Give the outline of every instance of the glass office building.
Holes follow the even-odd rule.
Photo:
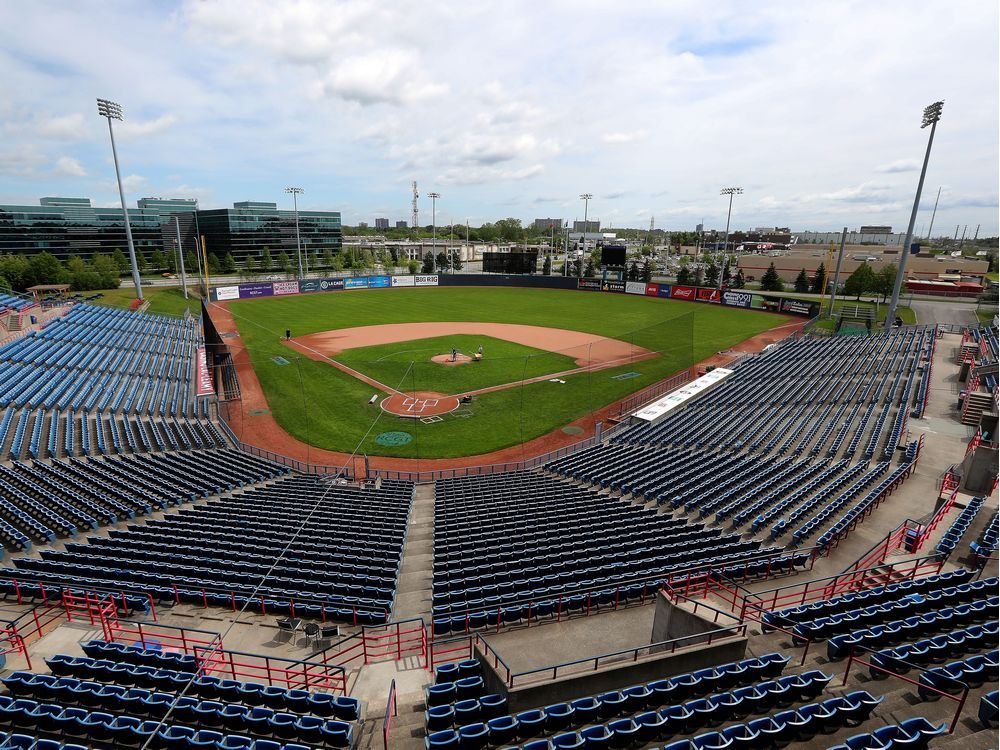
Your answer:
[[[196,249],[196,237],[205,236],[207,251],[221,258],[229,251],[241,265],[249,255],[258,259],[266,247],[275,258],[283,249],[294,261],[296,248],[294,211],[277,210],[276,203],[246,201],[234,204],[232,209],[200,210],[195,199],[142,198],[128,213],[136,250],[148,256],[154,249],[169,253],[176,249],[177,224],[179,222],[183,252]],[[64,260],[71,255],[89,256],[96,252],[110,253],[117,249],[127,252],[127,241],[121,208],[97,208],[86,198],[45,197],[40,199],[38,206],[0,205],[0,253],[22,253],[28,255],[47,251]],[[299,211],[299,226],[303,251],[311,258],[320,258],[327,249],[339,253],[342,245],[340,212]]]

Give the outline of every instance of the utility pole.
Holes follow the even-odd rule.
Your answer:
[[[974,236],[972,242],[974,243],[977,241],[978,237],[978,233],[980,229],[981,224],[977,224],[977,225]]]
[[[588,227],[588,211],[589,201],[594,196],[590,193],[584,193],[579,196],[585,202],[585,213],[583,225],[584,231],[581,238],[582,243],[581,254],[579,261],[578,271],[578,277],[582,278],[584,274],[584,260],[586,253],[586,235]]]
[[[928,227],[927,239],[930,240],[934,222],[936,216],[936,212],[941,192],[942,187],[939,187],[933,210],[929,228]]]
[[[436,199],[440,197],[440,194],[436,192],[431,192],[427,194],[432,200],[432,255],[436,258]]]
[[[828,313],[828,317],[832,317],[834,308],[835,301],[839,285],[843,256],[847,232],[847,227],[845,226],[842,231],[841,235],[836,268]]]
[[[961,239],[959,243],[958,249],[961,250],[964,244],[965,239],[968,225],[966,225],[963,227]]]
[[[910,250],[919,203],[937,124],[940,119],[944,101],[938,101],[925,108],[923,113],[921,128],[931,127],[913,205],[895,282],[891,301],[887,313],[885,326],[889,328],[893,325],[902,285],[905,278],[905,268]]]
[[[301,247],[299,228],[299,222],[297,206],[297,195],[305,192],[301,187],[286,187],[284,191],[293,195],[294,215],[297,254],[298,270],[299,279],[303,278],[303,261]]]
[[[743,191],[741,187],[731,187],[720,190],[720,195],[729,195],[729,208],[728,210],[723,253],[728,255],[728,248],[730,221],[733,198],[733,194],[742,194]],[[721,290],[722,279],[721,268],[720,271],[717,286]]]
[[[412,198],[411,221],[412,230],[414,230],[415,236],[419,237],[418,221],[418,196],[419,198],[417,182],[413,180],[412,185]]]

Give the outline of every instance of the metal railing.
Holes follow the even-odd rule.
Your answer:
[[[388,750],[388,738],[392,720],[397,714],[396,689],[396,680],[392,679],[390,685],[386,705],[385,715],[383,719],[382,735],[383,737],[383,750]]]
[[[619,419],[643,407],[663,395],[679,388],[694,379],[694,368],[688,368],[687,370],[677,373],[649,386],[640,390],[612,405],[612,410],[608,418]]]

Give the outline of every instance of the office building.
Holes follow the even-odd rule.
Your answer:
[[[533,221],[533,229],[537,232],[549,232],[553,230],[557,233],[561,232],[563,227],[563,220],[558,218],[538,218]]]
[[[403,220],[397,220],[395,223],[395,227],[398,229],[404,229],[408,228],[408,224],[407,221]]]
[[[389,228],[389,222],[388,218],[375,218],[375,229],[383,230]]]

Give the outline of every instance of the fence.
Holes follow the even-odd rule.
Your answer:
[[[694,367],[676,374],[649,386],[614,404],[609,419],[621,419],[625,416],[634,412],[663,395],[679,388],[694,379]]]
[[[388,738],[392,720],[397,714],[396,689],[396,684],[395,679],[391,679],[386,705],[385,713],[382,730],[383,738],[383,750],[388,750]]]

